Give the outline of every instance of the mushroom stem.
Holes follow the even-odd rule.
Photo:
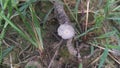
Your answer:
[[[54,14],[55,14],[58,21],[60,25],[60,27],[59,25],[57,32],[58,30],[58,35],[62,37],[63,39],[67,39],[67,47],[70,54],[76,57],[77,53],[77,52],[73,46],[71,45],[72,43],[71,44],[72,40],[72,39],[75,35],[75,31],[72,25],[71,24],[71,23],[68,16],[67,15],[64,10],[63,3],[57,0],[50,0],[54,5]],[[78,57],[80,58],[81,57],[79,53]],[[70,41],[69,42],[69,40],[70,40]]]
[[[60,25],[58,28],[58,35],[62,37],[64,39],[69,39],[73,38],[75,34],[75,30],[74,30],[73,26],[72,26],[68,16],[67,15],[64,10],[64,7],[62,2],[57,0],[50,0],[54,5],[54,14],[56,15],[56,19],[57,19]]]
[[[58,0],[50,0],[54,5],[54,13],[59,23],[60,24],[69,23],[70,25],[70,21],[69,18],[64,10],[64,7],[62,2]]]

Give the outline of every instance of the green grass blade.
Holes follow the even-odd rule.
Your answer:
[[[8,25],[8,23],[6,22],[2,30],[0,35],[0,39],[3,39],[5,35],[6,29],[6,28]]]
[[[0,65],[2,62],[2,48],[0,44]],[[0,43],[1,45],[1,40]]]
[[[79,65],[79,68],[82,68],[83,66],[81,62]]]
[[[120,50],[120,46],[118,45],[119,46],[115,45],[108,45],[106,46],[110,49],[115,49]]]
[[[72,16],[74,20],[78,23],[78,21],[72,11],[66,3],[66,6]]]
[[[120,8],[120,6],[118,6],[111,11],[114,11],[119,10]]]
[[[43,27],[45,27],[45,24],[48,18],[48,17],[54,8],[51,8],[47,14],[46,15],[42,23],[43,23]]]
[[[77,0],[74,11],[75,11],[75,15],[77,21],[78,18],[78,8],[81,0]]]
[[[76,39],[81,37],[85,35],[91,31],[92,31],[98,28],[99,27],[94,27],[87,30],[87,31],[79,35],[78,35],[75,37]]]
[[[100,62],[98,68],[102,68],[103,65],[108,55],[108,48],[105,48],[105,49],[100,59]]]
[[[96,12],[94,16],[95,20],[95,26],[97,27],[101,27],[102,26],[102,22],[103,22],[105,18],[104,15],[100,14],[102,15],[99,14],[103,12],[101,11],[102,12],[99,11],[100,12]]]
[[[0,56],[0,63],[1,63],[3,58],[6,56],[13,50],[14,46],[12,46],[2,51],[2,54]]]
[[[42,52],[43,48],[43,45],[42,36],[40,24],[37,18],[37,16],[33,6],[31,5],[30,4],[30,8],[32,19],[33,23],[32,21],[33,25],[34,32],[36,36],[34,37],[36,37],[36,41],[38,45],[37,44],[38,49],[39,47]]]
[[[4,14],[0,13],[0,16],[3,17],[4,20],[13,28],[22,36],[29,41],[34,45],[36,45],[36,43],[34,42],[27,36],[16,26],[13,24],[14,23],[10,21]]]
[[[120,17],[113,17],[109,18],[106,19],[110,20],[114,20],[115,22],[115,20],[120,21]]]
[[[0,0],[0,2],[2,10],[5,10],[7,6],[10,1],[11,0]]]
[[[93,54],[94,52],[94,46],[91,46],[91,53],[89,54]]]
[[[107,38],[116,34],[116,31],[110,31],[112,32],[108,32],[99,36],[100,37],[95,37],[101,39],[103,38]]]

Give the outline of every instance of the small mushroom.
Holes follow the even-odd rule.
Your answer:
[[[75,32],[74,28],[70,25],[66,23],[64,24],[62,24],[59,26],[57,32],[58,30],[58,35],[62,37],[64,39],[70,39],[74,37],[75,33]]]

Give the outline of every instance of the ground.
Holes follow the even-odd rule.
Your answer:
[[[20,8],[20,12],[15,8],[11,10],[15,10],[11,13],[11,17],[4,17],[4,15],[2,15],[2,10],[0,16],[2,17],[0,29],[1,37],[0,35],[1,49],[1,54],[0,58],[1,62],[0,68],[120,68],[120,57],[119,34],[120,30],[119,26],[120,21],[119,17],[120,13],[120,10],[118,9],[120,5],[120,1],[118,0],[109,0],[105,1],[101,0],[95,1],[97,0],[74,0],[68,1],[70,0],[64,0],[62,1],[64,5],[64,9],[71,22],[71,24],[74,28],[76,33],[74,38],[71,40],[70,44],[74,49],[69,49],[69,42],[70,40],[64,40],[59,36],[57,32],[57,28],[60,26],[59,22],[54,13],[53,5],[54,4],[49,1],[38,1],[32,2],[28,0],[28,6],[25,5],[26,1],[22,0],[17,3],[18,10]],[[9,13],[9,9],[5,9],[7,10],[4,10],[6,14]],[[74,50],[78,54],[72,54]],[[18,15],[13,16],[16,11]],[[8,23],[9,25],[6,24]],[[4,26],[6,25],[7,27]]]

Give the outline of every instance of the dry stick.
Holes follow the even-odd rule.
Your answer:
[[[105,48],[100,46],[94,45],[96,44],[88,43],[91,45],[99,48],[103,50],[105,50]],[[108,51],[112,53],[116,52],[109,49]]]
[[[54,59],[56,56],[58,52],[59,48],[63,41],[63,39],[55,46],[58,46],[55,53],[50,62],[48,68],[50,68],[54,60]]]
[[[20,45],[19,43],[15,41],[10,38],[6,37],[8,38],[4,38],[15,44],[15,46],[19,47],[22,51],[21,43]]]
[[[19,57],[21,54],[25,55],[24,52],[26,50],[31,46],[29,45],[27,45],[24,49],[23,48],[21,52],[20,50]]]
[[[9,47],[10,47],[10,46],[4,39],[2,42]]]
[[[119,61],[114,57],[110,54],[108,55],[116,62],[120,65],[120,61]]]
[[[86,16],[86,20],[85,27],[86,25],[85,30],[86,32],[87,30],[88,21],[89,13],[89,6],[90,0],[88,0],[87,5],[87,9]],[[86,36],[85,37],[86,39]]]
[[[9,56],[10,58],[10,68],[14,68],[13,65],[13,61],[11,52]]]
[[[87,11],[86,16],[86,30],[87,32],[87,27],[89,14],[89,6],[90,0],[88,0],[87,5],[87,9],[86,13]]]
[[[88,67],[91,65],[92,65],[99,60],[102,55],[101,55],[98,57],[93,61],[89,64],[88,64],[87,68]]]
[[[95,14],[95,11],[89,10],[90,11],[84,10],[82,11],[78,11],[78,13],[86,13],[89,12],[87,13],[91,13]],[[83,11],[84,11],[85,12],[83,12]]]

